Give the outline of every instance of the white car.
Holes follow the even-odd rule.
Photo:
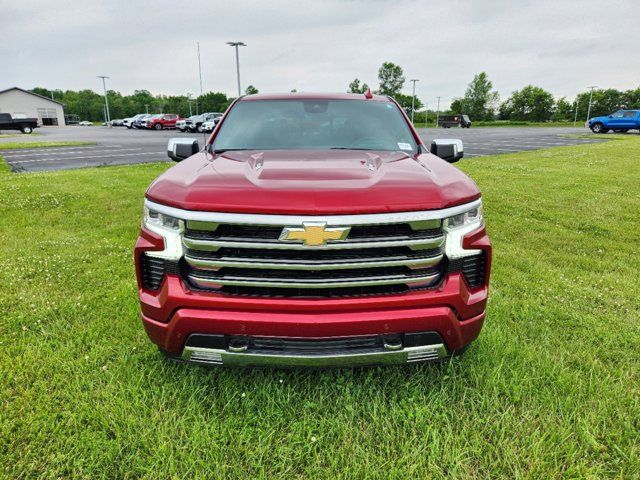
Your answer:
[[[83,126],[93,126],[93,123],[89,121],[82,121],[78,123],[78,125]]]
[[[197,131],[204,132],[212,132],[215,127],[219,122],[224,114],[218,113],[204,114],[207,115],[209,119],[201,124]]]

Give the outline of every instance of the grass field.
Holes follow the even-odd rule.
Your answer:
[[[17,175],[0,172],[0,477],[13,478],[420,478],[537,478],[640,478],[640,309],[639,284],[640,136],[628,136],[610,142],[465,160],[457,164],[475,179],[483,191],[486,216],[495,252],[488,320],[480,337],[462,358],[443,365],[322,371],[223,370],[167,363],[148,341],[139,320],[131,250],[139,227],[144,190],[153,178],[168,167],[166,163]]]

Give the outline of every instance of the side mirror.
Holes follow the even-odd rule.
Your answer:
[[[608,118],[613,118],[613,116],[612,115],[608,115]]]
[[[445,160],[450,163],[456,162],[463,158],[464,154],[462,140],[456,139],[434,139],[431,143],[430,152],[435,155]]]
[[[179,162],[195,154],[200,150],[198,140],[191,138],[173,138],[168,141],[167,154],[174,161]]]

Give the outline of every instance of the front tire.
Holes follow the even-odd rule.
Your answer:
[[[32,128],[28,126],[25,126],[21,128],[21,132],[24,134],[30,134],[34,131],[33,130]]]
[[[592,132],[598,134],[602,133],[606,133],[607,130],[605,129],[603,124],[599,122],[595,122],[591,127]]]
[[[156,130],[161,130],[163,129],[163,125],[159,123],[154,126],[155,131]]]

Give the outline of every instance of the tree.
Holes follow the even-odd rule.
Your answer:
[[[553,112],[554,104],[554,100],[552,94],[539,87],[528,85],[521,89],[513,92],[510,98],[501,105],[500,110],[500,118],[512,120],[531,121],[535,121],[540,122],[549,120]]]
[[[405,111],[409,117],[411,117],[412,107],[412,99],[413,99],[412,95],[406,95],[398,93],[393,96],[393,97],[400,105]],[[423,108],[423,104],[416,95],[415,100],[415,112]]]
[[[378,72],[379,88],[378,93],[384,95],[395,96],[399,94],[405,83],[405,78],[401,67],[391,62],[384,62]]]
[[[348,90],[349,93],[365,93],[368,89],[369,91],[369,87],[364,81],[361,85],[359,78],[355,78],[349,85]]]
[[[498,93],[492,90],[493,85],[485,72],[482,72],[474,76],[473,80],[469,83],[464,96],[456,106],[457,113],[469,115],[472,120],[493,120],[495,107],[499,99]],[[452,111],[454,106],[452,102]]]
[[[246,88],[245,93],[247,95],[258,94],[259,92],[259,90],[255,87],[252,85],[250,85]]]
[[[552,118],[555,121],[571,121],[574,119],[575,111],[575,104],[571,103],[566,100],[566,97],[562,97],[556,101],[556,102]]]

